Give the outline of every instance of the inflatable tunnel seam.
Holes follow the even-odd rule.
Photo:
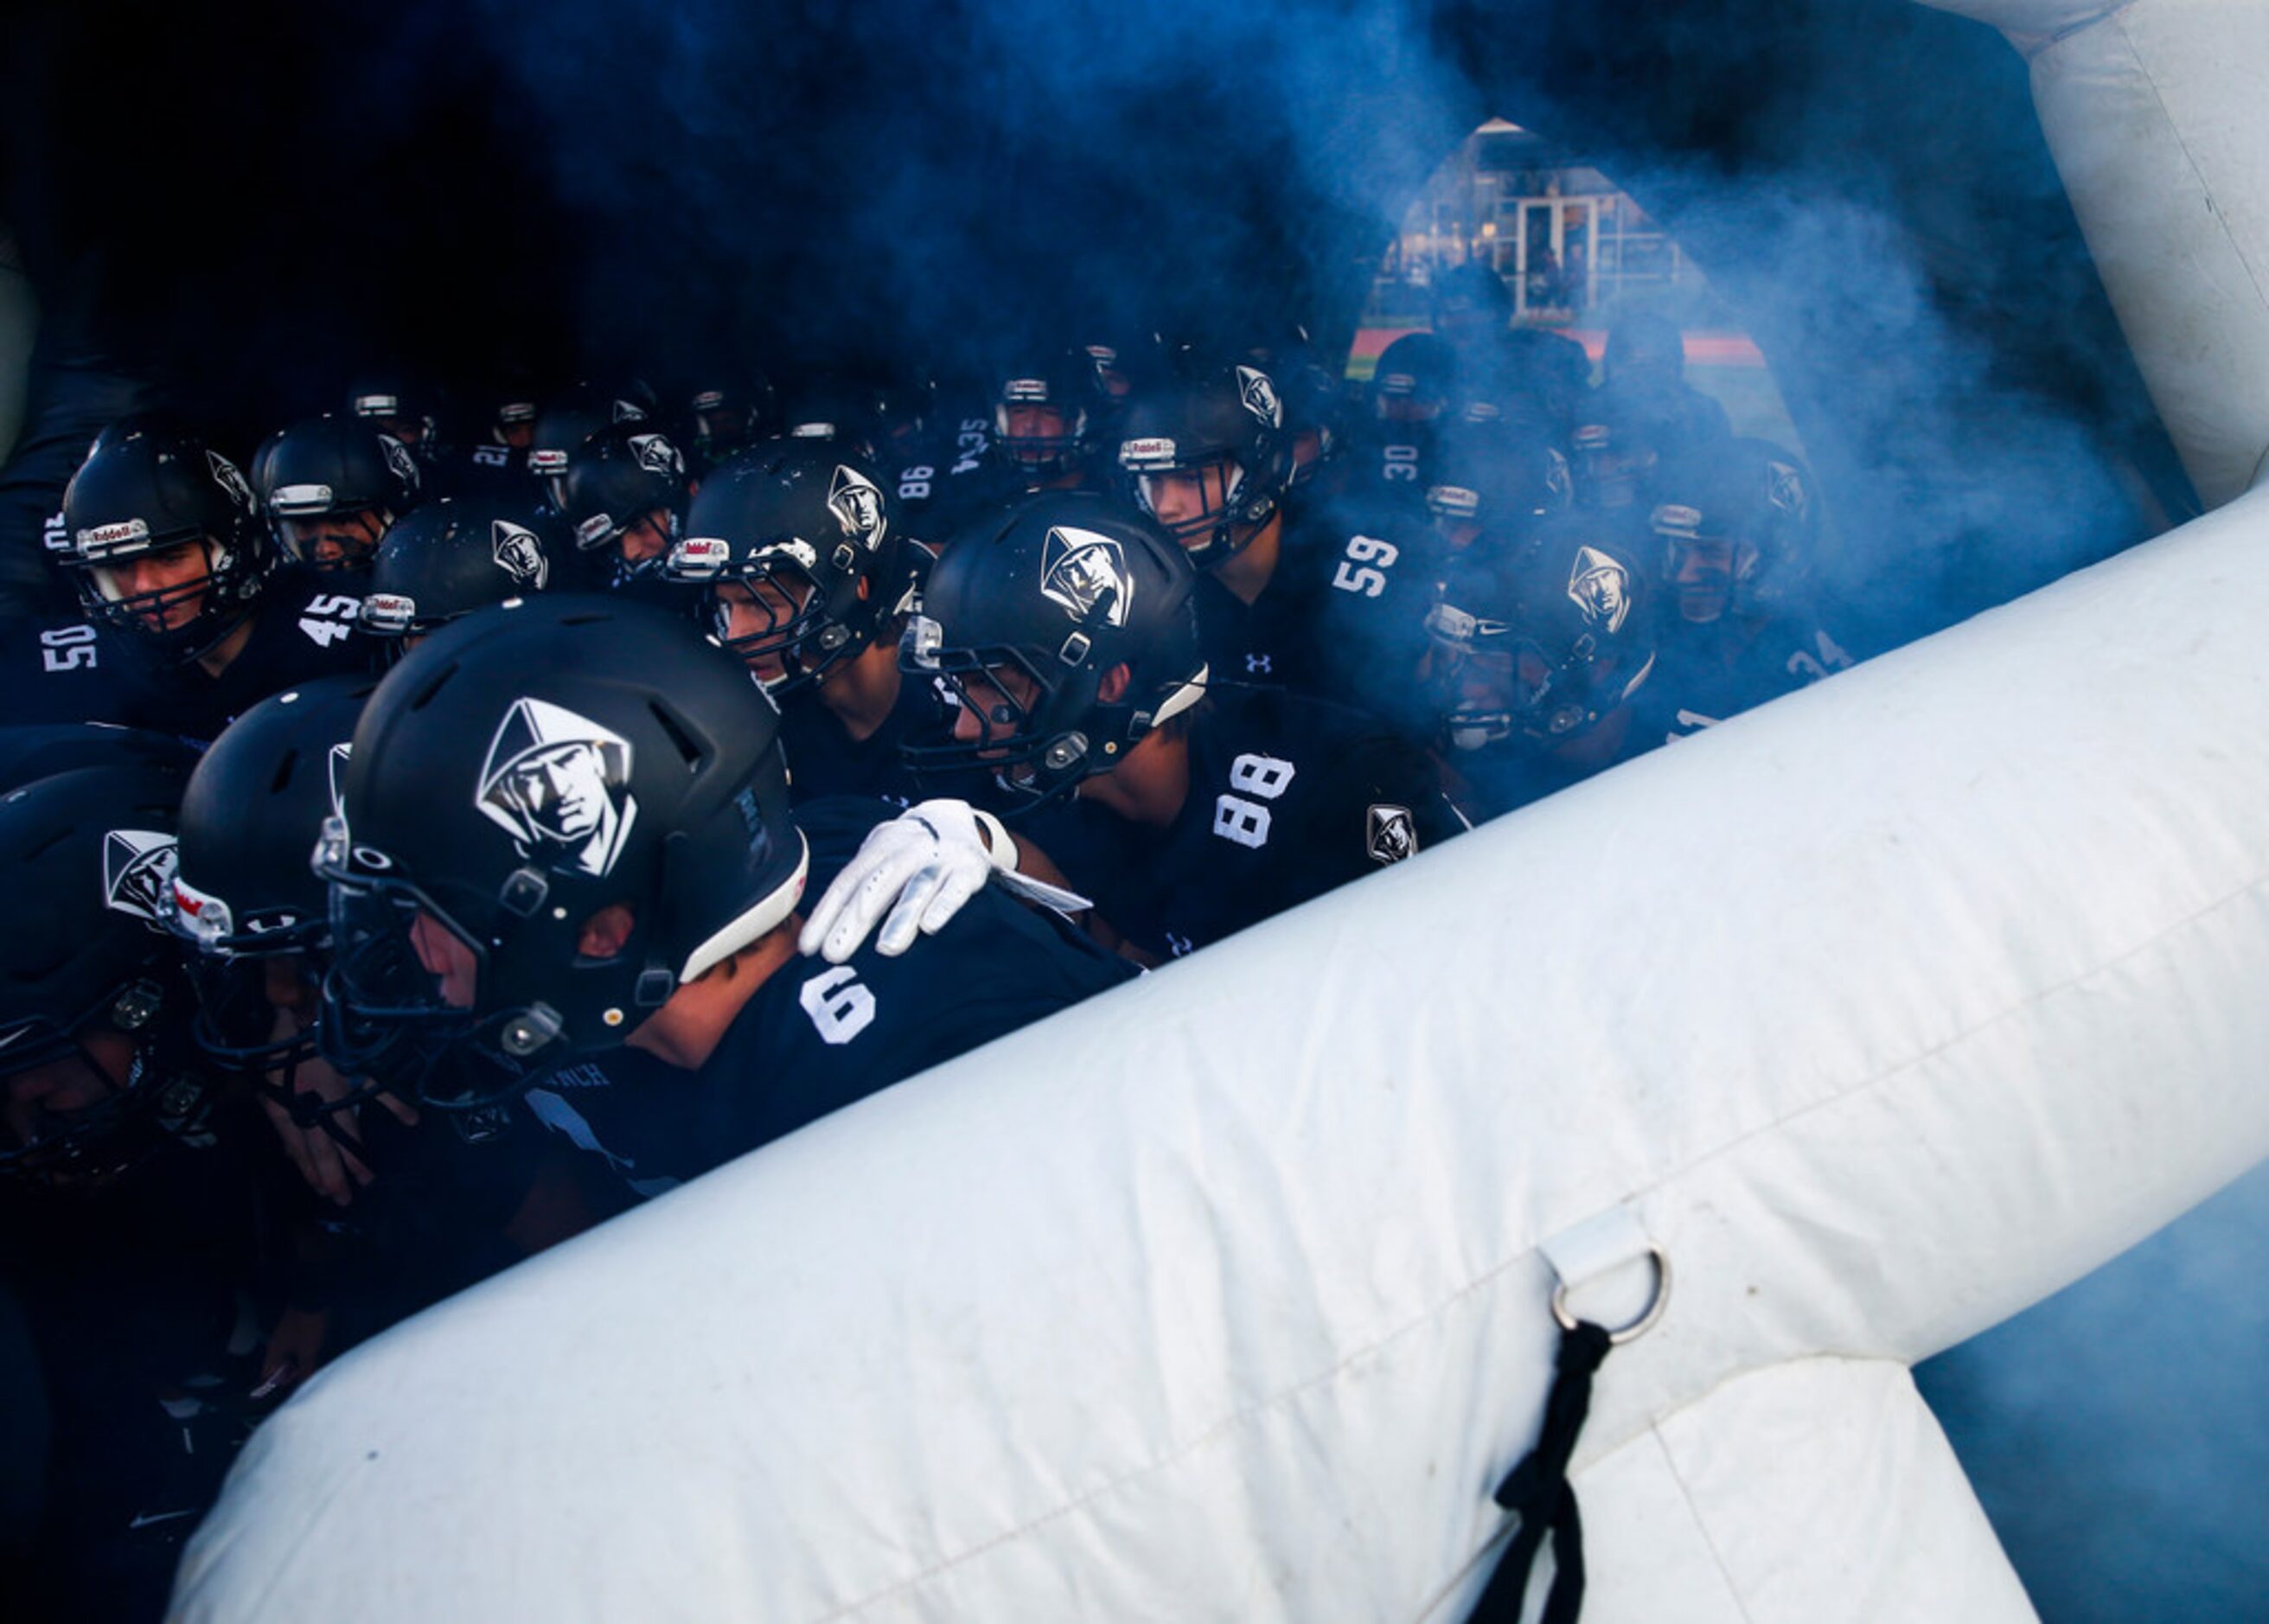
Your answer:
[[[830,1620],[850,1618],[897,1599],[1040,1528],[1077,1514],[1246,1428],[1255,1418],[1281,1410],[1346,1378],[1351,1370],[1377,1361],[1399,1343],[1436,1324],[1451,1308],[1486,1290],[1529,1263],[1544,1264],[1534,1240],[1383,1333],[1346,1351],[1328,1366],[1224,1416],[1139,1465],[876,1591],[848,1600],[818,1616]],[[1670,1169],[1621,1198],[1631,1205],[1667,1193],[1693,1174],[1763,1138],[1896,1077],[1917,1072],[1947,1052],[1962,1046],[2047,1000],[2117,973],[2124,964],[2202,921],[2269,890],[2268,870],[2087,969],[2044,986],[1987,1019],[1891,1065],[1875,1068],[1851,1084]],[[1578,1451],[1578,1473],[1748,1375],[1788,1361],[1768,1358],[1731,1367],[1704,1390],[1619,1435],[1595,1428]],[[1820,1350],[1810,1357],[1859,1362],[1907,1362],[1881,1349]],[[1540,1279],[1537,1312],[1545,1313],[1546,1290]]]
[[[2269,306],[2269,298],[2249,254],[2214,202],[2214,190],[2174,109],[2168,103],[2158,75],[2145,65],[2133,37],[2119,16],[2135,2],[2132,0],[2099,21],[2112,21],[2138,80],[2149,87],[2153,105],[2156,107],[2216,225],[2218,233],[2244,271],[2258,302]],[[2057,36],[2059,41],[2078,29]]]

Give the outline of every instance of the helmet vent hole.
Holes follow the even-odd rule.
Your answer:
[[[678,752],[689,771],[698,771],[705,759],[706,752],[691,733],[666,709],[658,702],[649,701],[649,709],[656,722]]]
[[[270,794],[280,795],[286,790],[295,771],[298,760],[298,750],[287,750],[280,757],[270,786]]]

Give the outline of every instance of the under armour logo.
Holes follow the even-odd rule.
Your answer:
[[[1194,945],[1191,939],[1169,931],[1164,934],[1171,957],[1177,958],[1186,956],[1194,950]]]
[[[1244,657],[1248,675],[1273,675],[1273,656],[1264,653],[1249,653]]]

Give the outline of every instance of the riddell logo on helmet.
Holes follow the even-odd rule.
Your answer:
[[[366,628],[382,634],[407,632],[417,613],[414,599],[403,594],[373,592],[365,598],[360,618]]]
[[[691,403],[693,410],[703,412],[713,411],[723,407],[726,398],[723,391],[714,390],[706,390],[694,395]]]
[[[1698,534],[1703,517],[1699,510],[1689,506],[1678,504],[1662,504],[1655,509],[1652,517],[1652,528],[1660,535],[1693,540]]]
[[[77,531],[78,546],[87,550],[107,549],[130,543],[146,541],[151,534],[144,520],[137,518]]]
[[[543,449],[529,452],[528,465],[532,471],[541,474],[560,472],[565,469],[569,461],[568,454],[564,451],[553,449]]]
[[[1630,609],[1629,574],[1624,566],[1611,557],[1592,547],[1579,547],[1568,586],[1568,595],[1577,605],[1588,625],[1603,625],[1609,635],[1619,631]]]
[[[713,577],[730,561],[731,545],[721,538],[697,537],[681,540],[672,548],[667,566],[672,574],[689,579],[704,579]]]
[[[103,854],[106,906],[156,926],[164,924],[178,855],[177,842],[171,834],[144,830],[119,830],[107,833]]]
[[[1050,401],[1049,385],[1045,379],[1013,378],[1005,381],[1002,387],[1001,399],[1009,403],[1046,404]]]
[[[543,700],[524,698],[513,704],[499,724],[483,764],[477,808],[510,834],[521,857],[558,869],[602,878],[612,871],[637,816],[637,801],[629,790],[633,747],[625,737],[576,712]]]
[[[1123,549],[1116,538],[1068,526],[1049,528],[1043,549],[1041,587],[1043,596],[1066,609],[1075,621],[1084,623],[1108,594],[1107,623],[1114,627],[1126,625],[1134,594],[1134,579],[1126,566]]]
[[[1122,443],[1120,449],[1121,466],[1132,469],[1164,469],[1177,466],[1177,444],[1171,438],[1152,437],[1127,440]]]

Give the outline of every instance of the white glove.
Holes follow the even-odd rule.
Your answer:
[[[989,881],[996,879],[1017,895],[1068,915],[1092,906],[1088,898],[1016,873],[1015,843],[997,817],[956,799],[928,800],[870,831],[854,858],[835,879],[809,913],[798,941],[802,951],[839,964],[848,960],[882,920],[876,949],[885,956],[902,955],[920,934],[935,934]]]

